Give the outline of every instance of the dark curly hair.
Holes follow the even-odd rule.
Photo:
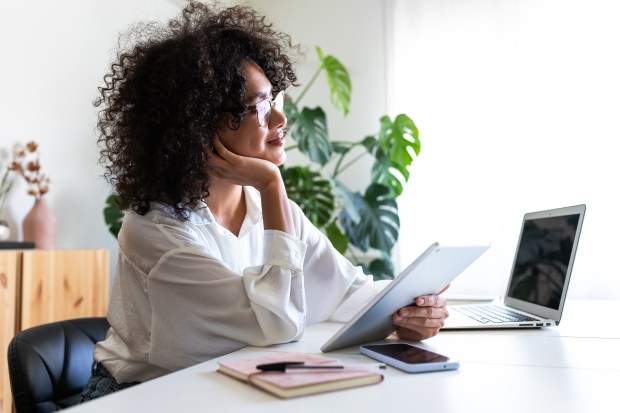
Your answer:
[[[95,107],[103,106],[98,119],[100,162],[105,168],[104,176],[115,189],[122,209],[131,209],[144,216],[149,210],[151,201],[163,201],[174,206],[177,216],[186,221],[190,210],[209,194],[208,151],[218,124],[224,119],[231,128],[239,127],[243,117],[243,111],[229,113],[228,108],[241,106],[245,84],[242,74],[242,62],[249,60],[255,61],[272,84],[274,94],[297,82],[292,62],[286,53],[299,47],[292,44],[289,36],[274,30],[271,24],[251,8],[238,6],[221,9],[193,1],[183,11],[180,18],[171,21],[166,25],[151,22],[136,25],[120,40],[117,58],[104,78],[105,85],[99,88],[100,95],[94,102]],[[128,45],[123,47],[123,38]]]

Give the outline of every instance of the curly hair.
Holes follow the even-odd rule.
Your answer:
[[[242,69],[243,62],[249,60],[257,63],[272,84],[274,94],[297,82],[292,60],[286,53],[299,47],[292,44],[289,36],[276,31],[265,18],[249,7],[237,6],[220,9],[193,1],[183,11],[180,17],[165,24],[151,22],[135,25],[119,42],[120,50],[110,72],[104,76],[104,86],[99,87],[100,96],[93,101],[96,107],[103,106],[98,118],[100,162],[105,168],[104,176],[117,192],[120,206],[143,215],[149,211],[151,201],[163,201],[173,206],[179,219],[187,220],[190,210],[209,194],[208,149],[212,148],[212,139],[222,118],[232,128],[238,128],[243,119],[243,112],[229,112],[225,108],[242,106],[245,84]],[[129,44],[125,47],[120,46],[124,38]]]

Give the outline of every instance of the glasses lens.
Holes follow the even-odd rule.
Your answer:
[[[281,112],[283,111],[284,103],[284,92],[282,91],[280,91],[276,96],[274,100],[274,104],[276,109]]]
[[[272,106],[273,107],[274,105],[276,109],[281,112],[283,111],[284,103],[284,92],[280,91],[273,100],[264,100],[258,103],[256,106],[258,121],[260,126],[266,126],[269,120]]]
[[[271,101],[267,100],[263,100],[256,105],[257,116],[258,118],[258,122],[260,126],[264,126],[267,124],[269,112],[271,111]]]

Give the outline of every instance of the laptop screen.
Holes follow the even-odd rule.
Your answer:
[[[579,214],[539,218],[525,220],[509,286],[507,296],[513,298],[546,307],[551,309],[558,310],[560,305],[570,260],[580,216]]]

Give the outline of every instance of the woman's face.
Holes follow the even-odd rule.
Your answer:
[[[239,128],[235,130],[231,129],[223,122],[217,131],[223,144],[231,151],[239,155],[267,160],[278,166],[284,163],[286,157],[284,149],[285,140],[284,129],[287,120],[284,114],[273,105],[264,126],[260,125],[257,115],[257,111],[252,109],[245,114]],[[245,95],[242,103],[249,106],[253,106],[264,100],[272,100],[272,85],[258,65],[250,60],[243,64],[243,73],[246,83]]]

